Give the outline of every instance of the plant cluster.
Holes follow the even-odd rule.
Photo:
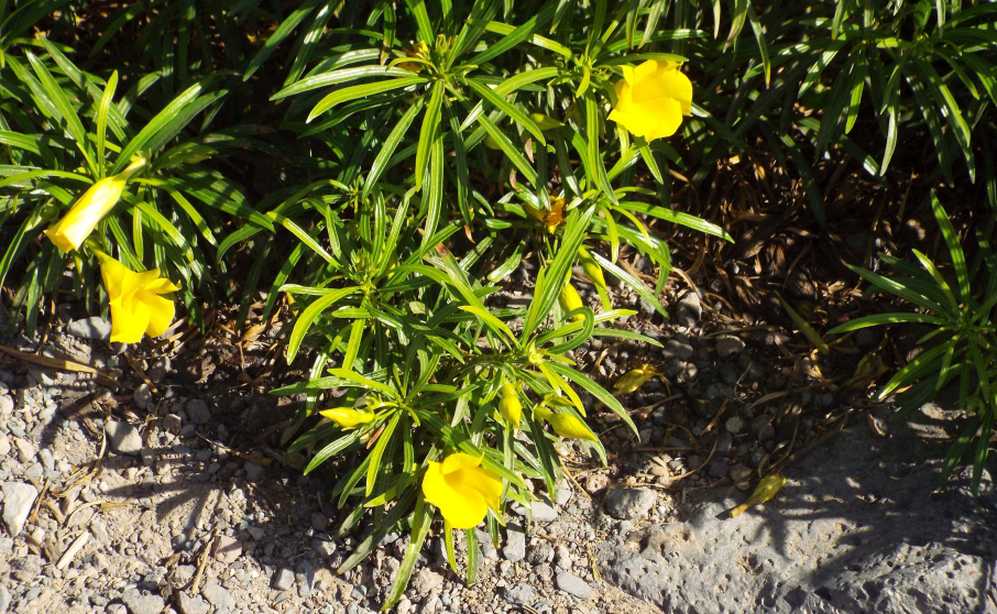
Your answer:
[[[701,180],[718,159],[762,145],[794,166],[806,183],[814,218],[827,221],[811,165],[834,149],[856,156],[872,174],[885,174],[904,139],[931,144],[940,176],[993,180],[989,141],[978,136],[993,128],[996,10],[990,3],[930,2],[711,3],[676,1],[403,0],[298,2],[143,0],[117,8],[67,0],[0,2],[0,142],[6,156],[0,169],[0,283],[31,329],[52,300],[72,296],[93,313],[110,308],[113,340],[130,343],[165,332],[175,317],[174,296],[195,324],[218,301],[238,301],[243,317],[262,291],[264,321],[280,308],[293,310],[285,359],[307,365],[308,378],[275,391],[305,399],[290,433],[290,449],[310,454],[306,473],[333,461],[340,477],[331,492],[346,515],[340,531],[372,527],[344,568],[359,564],[389,531],[404,527],[412,535],[387,606],[399,599],[435,517],[441,515],[450,563],[456,568],[453,532],[464,531],[469,579],[476,569],[476,526],[485,521],[494,538],[511,502],[529,503],[536,483],[553,492],[565,439],[606,456],[588,421],[596,401],[637,433],[620,401],[572,363],[571,352],[595,336],[657,343],[613,324],[634,312],[612,305],[609,283],[626,287],[664,316],[659,294],[671,270],[671,252],[656,228],[669,223],[729,241],[724,229],[673,205],[673,186]],[[862,320],[854,326],[890,321],[933,323],[958,331],[903,370],[887,389],[922,376],[937,357],[943,374],[925,386],[936,389],[955,376],[984,392],[963,397],[981,412],[986,435],[993,416],[993,366],[969,368],[993,353],[992,300],[972,296],[955,256],[960,292],[919,290],[900,295],[939,314]],[[620,253],[639,253],[658,270],[651,284],[624,263]],[[866,276],[885,290],[921,282],[911,273],[902,283]],[[599,295],[599,309],[586,305],[577,290],[584,283]],[[524,269],[535,281],[524,289],[511,282]]]

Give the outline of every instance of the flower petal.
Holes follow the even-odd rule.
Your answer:
[[[126,276],[131,273],[122,263],[106,255],[101,258],[100,268],[102,279],[110,300],[113,301],[122,296],[123,281]]]
[[[140,300],[148,307],[150,315],[149,323],[146,330],[146,334],[151,337],[157,337],[165,333],[172,323],[175,315],[175,307],[172,300],[166,299],[144,291],[140,296]]]
[[[658,62],[656,60],[650,59],[637,66],[633,71],[634,79],[639,82],[652,77],[658,72],[659,66]]]
[[[663,84],[670,97],[679,101],[683,115],[688,115],[691,111],[693,88],[692,84],[688,77],[672,65],[663,69],[659,72],[657,77]]]
[[[644,134],[646,140],[651,141],[655,139],[671,136],[677,131],[681,124],[682,120],[682,110],[681,103],[675,99],[667,99],[662,102],[658,112],[653,119],[653,124]]]
[[[131,297],[120,297],[110,302],[110,307],[112,322],[112,327],[110,341],[120,343],[138,343],[149,326],[150,318],[150,312],[148,307],[141,302]]]
[[[461,452],[456,452],[446,457],[442,464],[442,473],[449,474],[462,470],[472,468],[477,468],[481,463],[480,457]]]
[[[422,486],[423,493],[427,501],[439,508],[444,518],[452,527],[462,529],[473,528],[483,521],[487,513],[487,506],[483,497],[473,490],[469,493],[461,492],[455,488],[444,472],[444,463],[430,462],[423,479]]]

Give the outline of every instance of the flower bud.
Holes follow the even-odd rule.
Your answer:
[[[90,186],[61,219],[44,231],[46,235],[63,253],[78,249],[98,224],[115,206],[120,199],[128,179],[148,162],[144,157],[136,156],[125,170],[118,174],[101,179]]]

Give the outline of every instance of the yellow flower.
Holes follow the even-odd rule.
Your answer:
[[[175,308],[172,301],[159,295],[180,290],[167,279],[160,277],[158,269],[136,273],[108,255],[97,252],[100,262],[102,278],[109,297],[112,322],[111,341],[122,343],[135,343],[141,340],[143,334],[151,336],[159,336],[167,330],[172,322],[175,314]]]
[[[591,441],[599,441],[592,431],[585,424],[585,423],[572,413],[568,412],[558,413],[554,413],[541,405],[534,407],[534,414],[549,423],[557,435],[567,438],[579,439]]]
[[[126,169],[119,174],[104,178],[92,184],[73,205],[64,217],[44,231],[49,238],[63,253],[77,249],[90,234],[96,226],[115,206],[123,193],[128,178],[142,168],[147,163],[145,158],[137,155]]]
[[[496,475],[480,467],[481,459],[465,453],[458,452],[449,455],[441,462],[430,462],[422,482],[422,489],[426,500],[439,508],[445,520],[451,527],[461,529],[473,528],[483,521],[489,508],[495,511],[499,510],[502,482]]]
[[[370,423],[376,418],[376,414],[368,411],[364,411],[346,407],[339,407],[320,411],[319,413],[344,429],[352,429],[364,424]]]
[[[519,399],[516,387],[508,382],[503,381],[501,386],[502,390],[502,396],[500,402],[500,410],[503,417],[513,429],[518,429],[521,420],[522,410],[522,405]]]
[[[682,121],[682,116],[690,114],[692,99],[692,83],[673,63],[648,60],[636,67],[623,66],[623,78],[616,86],[617,103],[609,117],[633,134],[649,141],[670,136],[677,131]]]

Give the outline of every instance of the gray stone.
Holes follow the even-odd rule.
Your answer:
[[[265,470],[264,466],[248,461],[244,465],[244,469],[247,479],[251,481],[255,481],[259,480],[263,477]]]
[[[75,320],[69,323],[66,327],[66,332],[77,337],[94,340],[103,341],[108,341],[111,333],[111,323],[104,319],[98,316],[91,317]]]
[[[4,614],[7,612],[11,602],[11,596],[7,588],[3,586],[0,586],[0,614]]]
[[[533,521],[543,523],[548,523],[554,521],[558,516],[557,511],[552,507],[546,503],[539,501],[531,503],[531,516]]]
[[[126,422],[110,419],[105,426],[109,437],[111,449],[120,454],[125,454],[136,455],[140,454],[143,447],[143,441],[138,429],[134,426]]]
[[[170,413],[163,417],[163,427],[171,433],[178,434],[181,432],[183,425],[183,418],[178,414],[174,413]]]
[[[845,432],[792,467],[787,486],[771,501],[731,519],[727,511],[746,498],[746,493],[727,487],[694,492],[678,509],[680,522],[646,528],[640,534],[616,535],[594,549],[603,579],[667,612],[770,612],[774,614],[868,612],[902,613],[993,612],[985,587],[991,585],[993,553],[997,552],[997,533],[991,523],[997,496],[991,489],[978,497],[959,489],[969,479],[956,476],[943,496],[933,495],[943,460],[925,456],[922,443],[908,433],[878,439],[861,428]]]
[[[192,422],[199,425],[208,423],[212,421],[212,412],[207,403],[200,399],[190,399],[185,406],[185,411]]]
[[[13,399],[9,395],[5,394],[0,394],[0,416],[5,418],[10,416],[14,409],[15,405]]]
[[[152,399],[152,394],[151,390],[147,384],[142,383],[134,390],[132,395],[133,401],[138,408],[143,409],[147,409],[151,403]]]
[[[19,460],[23,463],[27,463],[32,462],[37,453],[37,448],[32,442],[20,437],[16,437],[14,440],[14,446],[17,450]]]
[[[572,488],[567,484],[562,483],[557,486],[555,501],[558,506],[565,506],[570,500],[573,494]]]
[[[607,513],[614,518],[621,520],[631,520],[644,517],[649,513],[656,501],[656,495],[652,490],[643,488],[612,488],[605,494],[604,507]]]
[[[688,343],[674,339],[670,339],[664,343],[664,347],[660,350],[662,355],[666,358],[674,359],[682,361],[690,359],[694,354],[694,348]]]
[[[214,557],[219,561],[223,563],[231,563],[237,560],[242,553],[242,545],[237,538],[229,535],[221,535],[215,543],[214,552]]]
[[[738,434],[743,431],[745,425],[743,419],[739,416],[735,415],[727,419],[725,423],[725,427],[728,432],[732,434]]]
[[[177,600],[180,614],[208,614],[210,606],[205,600],[198,596],[191,596],[184,592],[180,592]]]
[[[693,290],[688,290],[679,298],[676,313],[676,321],[681,325],[690,328],[694,327],[701,319],[703,310],[700,298],[697,292]]]
[[[744,350],[746,346],[745,342],[738,337],[731,335],[724,335],[716,339],[715,346],[718,356],[722,358],[727,358]]]
[[[217,613],[230,611],[235,609],[235,600],[229,591],[214,580],[208,580],[202,589],[201,593],[208,602],[215,607]]]
[[[284,568],[280,568],[275,573],[272,579],[271,585],[275,590],[282,591],[287,591],[293,586],[295,578],[294,579],[294,574],[290,569]]]
[[[336,542],[331,539],[325,538],[322,538],[314,540],[313,544],[316,551],[317,552],[325,557],[330,557],[334,555],[336,551]]]
[[[165,606],[165,601],[160,595],[144,594],[136,588],[129,588],[122,594],[121,599],[128,609],[133,614],[160,614]]]
[[[414,575],[412,583],[412,589],[418,594],[429,594],[439,592],[444,582],[444,577],[440,574],[424,566]]]
[[[513,563],[518,562],[524,559],[526,555],[526,544],[525,533],[518,529],[510,526],[506,533],[506,541],[502,549],[502,554],[505,559]]]
[[[519,606],[530,606],[537,600],[537,592],[533,587],[527,584],[518,584],[512,587],[508,587],[504,589],[503,594],[505,600],[511,604]]]
[[[4,482],[1,487],[3,494],[3,520],[11,536],[16,537],[22,530],[38,493],[36,487],[30,484],[15,482]]]
[[[592,596],[593,590],[584,580],[576,575],[566,571],[559,571],[555,577],[555,583],[558,589],[581,599],[587,599]]]

